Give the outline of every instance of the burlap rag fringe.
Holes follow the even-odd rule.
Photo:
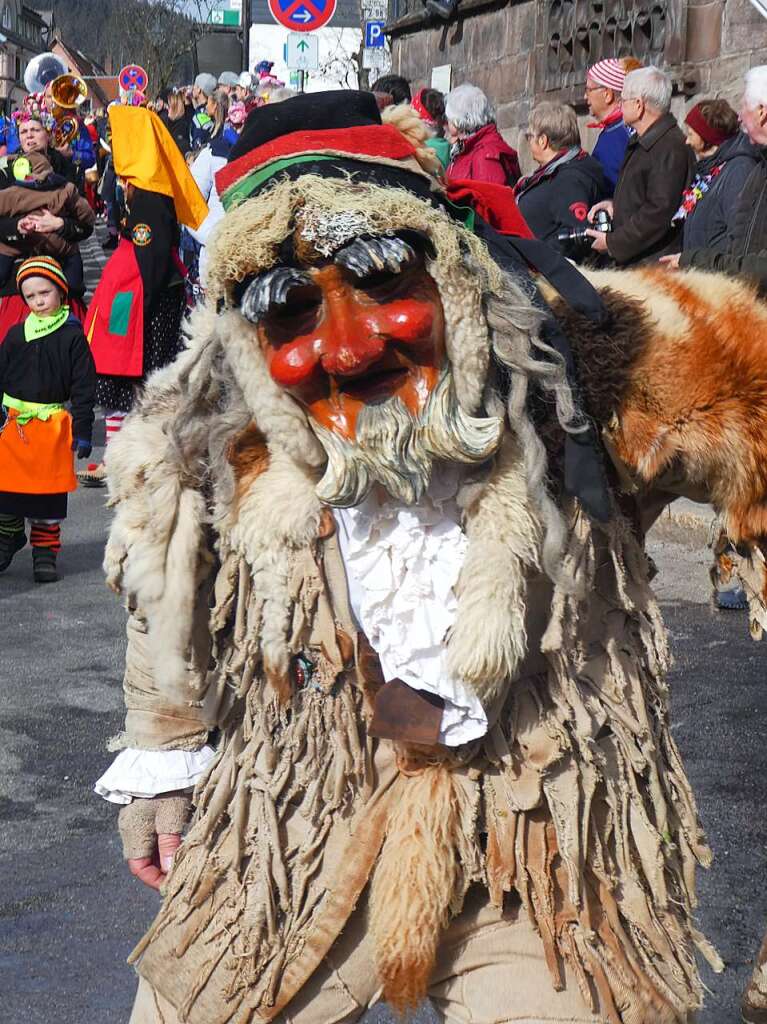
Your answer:
[[[498,906],[507,892],[517,892],[540,934],[555,988],[563,987],[565,963],[591,1009],[612,1024],[683,1024],[703,999],[694,946],[719,970],[722,962],[693,924],[695,865],[710,862],[694,803],[668,724],[665,631],[647,583],[643,552],[623,519],[604,531],[575,509],[566,557],[568,572],[583,579],[582,599],[556,590],[543,645],[549,670],[513,682],[501,715],[483,742],[400,780],[408,797],[393,806],[372,880],[371,921],[385,993],[402,1009],[425,994],[441,928],[459,910],[468,885],[480,880]],[[237,1024],[271,1017],[287,967],[300,955],[307,924],[323,913],[324,889],[315,882],[327,866],[327,844],[335,823],[368,800],[374,788],[373,743],[365,734],[364,693],[346,674],[337,683],[303,687],[286,704],[267,680],[258,643],[264,608],[245,559],[232,556],[222,569],[213,620],[218,681],[235,695],[221,744],[222,756],[198,788],[196,818],[170,875],[161,912],[131,958],[134,962],[171,926],[178,958],[194,945],[199,967],[177,1015],[187,1021],[214,973],[225,966],[229,980],[223,1000],[205,1002],[207,1024]],[[380,916],[375,908],[401,884],[403,901]],[[289,827],[294,814],[305,826],[299,833]]]

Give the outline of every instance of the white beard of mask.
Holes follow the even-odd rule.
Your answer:
[[[414,417],[398,397],[363,407],[357,418],[356,440],[350,441],[310,420],[312,428],[329,457],[326,472],[316,488],[317,495],[324,503],[337,507],[352,507],[363,501],[375,483],[380,483],[392,497],[408,504],[415,504],[428,489],[434,460],[474,464],[486,461],[498,449],[503,433],[503,420],[495,417],[474,418],[462,410],[456,398],[449,370],[445,369],[422,414]]]

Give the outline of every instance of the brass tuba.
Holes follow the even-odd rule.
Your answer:
[[[53,135],[55,147],[63,147],[69,145],[76,137],[79,131],[79,124],[74,109],[83,102],[88,94],[87,86],[82,79],[70,73],[57,76],[47,87],[48,97],[47,106],[56,123]]]

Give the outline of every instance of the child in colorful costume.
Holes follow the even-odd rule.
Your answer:
[[[0,434],[0,573],[8,568],[15,553],[26,545],[24,519],[30,520],[35,582],[55,582],[58,578],[56,562],[60,544],[60,522],[67,516],[67,495],[77,487],[73,466],[73,450],[80,459],[90,455],[96,378],[93,360],[79,320],[72,315],[66,302],[69,287],[61,265],[51,257],[34,257],[23,262],[17,273],[17,285],[31,311],[23,324],[12,326],[0,348],[0,388],[6,420]],[[71,414],[63,407],[65,402],[71,403]]]

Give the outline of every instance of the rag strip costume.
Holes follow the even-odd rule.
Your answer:
[[[99,375],[97,401],[108,410],[125,414],[132,408],[136,391],[151,372],[170,363],[179,351],[181,319],[184,307],[184,270],[178,256],[179,222],[196,227],[204,220],[208,209],[180,153],[160,118],[144,108],[115,105],[108,108],[115,173],[133,188],[128,195],[126,224],[123,236],[104,270],[89,309],[86,328]]]
[[[11,328],[0,347],[0,391],[5,420],[0,433],[0,533],[14,540],[16,549],[24,545],[24,518],[32,521],[31,541],[33,548],[49,548],[56,552],[60,546],[60,521],[67,517],[67,495],[77,487],[74,471],[73,438],[90,443],[93,428],[96,374],[93,360],[79,320],[63,305],[53,316],[41,317],[29,312],[24,323]],[[24,261],[18,275],[19,286],[28,277],[47,277],[66,295],[67,280],[56,261],[42,256]],[[71,414],[64,406],[70,402]]]
[[[164,887],[163,907],[131,956],[141,978],[131,1024],[357,1021],[379,996],[405,1011],[429,994],[444,1021],[687,1024],[704,997],[694,955],[722,964],[694,923],[696,865],[711,860],[669,724],[666,637],[649,583],[641,532],[664,501],[705,481],[734,535],[747,536],[742,470],[719,480],[713,430],[697,449],[677,405],[686,399],[685,352],[700,383],[700,344],[728,345],[711,332],[711,278],[689,274],[671,301],[662,292],[667,275],[643,271],[594,275],[602,300],[575,271],[529,240],[505,238],[474,217],[475,234],[440,190],[422,128],[408,108],[391,107],[381,121],[372,96],[347,92],[303,96],[254,112],[217,183],[226,212],[210,246],[209,306],[193,314],[187,351],[152,380],[106,457],[114,519],[104,563],[110,585],[127,596],[126,729],[113,745],[121,752],[98,788],[120,803],[126,857],[150,857],[158,834],[181,831],[177,810],[161,795],[197,780],[194,817]],[[580,401],[610,444],[613,498],[584,432]],[[522,250],[570,299],[546,291],[573,349],[532,284]],[[200,767],[213,728],[218,730],[216,757]],[[665,301],[676,311],[666,334],[657,316]],[[747,321],[767,314],[749,292]],[[748,492],[756,505],[766,491],[761,476]],[[567,473],[577,453],[585,470]]]

